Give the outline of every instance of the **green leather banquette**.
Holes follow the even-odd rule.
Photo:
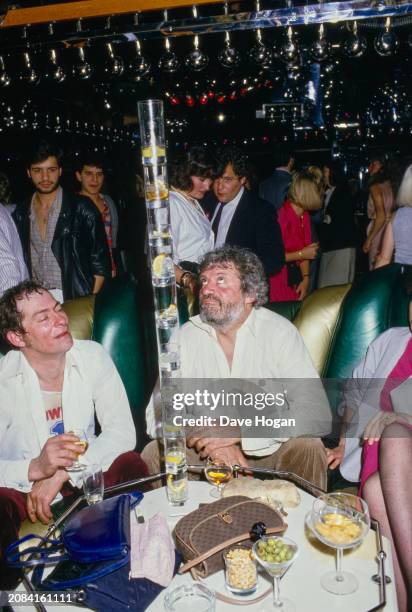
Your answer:
[[[270,304],[270,308],[289,318],[300,330],[318,371],[323,377],[338,378],[350,376],[354,366],[365,353],[370,342],[390,326],[408,325],[407,300],[403,287],[404,272],[402,266],[394,264],[374,271],[360,278],[353,287],[349,285],[329,287],[316,291],[303,302]],[[111,280],[100,294],[67,302],[63,305],[69,316],[70,328],[75,338],[92,339],[102,344],[112,357],[124,382],[132,410],[137,432],[137,449],[141,449],[146,441],[144,412],[157,375],[157,352],[155,336],[155,325],[151,302],[136,285],[124,278]],[[181,324],[185,321],[188,315],[184,300],[180,300]]]

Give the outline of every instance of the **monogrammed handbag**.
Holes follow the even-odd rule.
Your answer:
[[[282,533],[287,527],[279,513],[267,504],[244,496],[234,496],[224,498],[209,504],[202,505],[196,510],[185,516],[177,523],[174,531],[176,544],[186,563],[179,570],[179,574],[191,570],[194,578],[203,578],[218,571],[223,569],[223,554],[226,549],[239,542],[250,541],[250,536],[253,526],[257,523],[264,523],[266,530],[266,534]]]

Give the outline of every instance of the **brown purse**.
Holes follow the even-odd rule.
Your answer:
[[[279,513],[268,504],[242,496],[231,496],[201,506],[178,521],[174,530],[176,546],[186,562],[179,570],[180,575],[191,569],[194,578],[204,578],[224,568],[223,552],[232,545],[242,541],[250,540],[250,531],[255,523],[262,522],[266,525],[266,534],[282,533],[287,527]]]

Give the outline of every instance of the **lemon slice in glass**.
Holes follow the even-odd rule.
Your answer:
[[[143,157],[147,158],[158,157],[164,157],[165,155],[165,147],[161,146],[155,146],[155,147],[148,145],[150,146],[142,147],[142,153]]]
[[[155,277],[159,277],[166,276],[173,271],[173,262],[171,258],[164,253],[160,253],[162,254],[157,255],[153,261],[152,266],[152,270]]]
[[[179,451],[174,451],[170,453],[165,457],[166,464],[170,463],[178,465],[184,461],[185,460],[185,456],[183,452]]]
[[[177,316],[177,308],[175,304],[172,304],[167,308],[160,312],[160,319],[169,319],[176,318]]]
[[[187,484],[187,480],[185,479],[175,482],[174,480],[174,476],[170,473],[167,477],[167,484],[170,489],[174,492],[179,492],[186,488]]]

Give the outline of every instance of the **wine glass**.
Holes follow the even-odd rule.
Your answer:
[[[340,595],[349,594],[355,592],[359,586],[357,579],[351,572],[342,572],[342,564],[343,550],[348,549],[360,544],[366,536],[370,526],[370,518],[367,503],[359,497],[348,493],[329,493],[321,496],[314,501],[312,511],[306,516],[306,523],[316,537],[326,545],[336,549],[336,571],[329,571],[321,577],[321,585],[326,591]]]
[[[217,498],[221,498],[224,486],[233,478],[233,468],[229,463],[222,459],[216,458],[214,459],[208,458],[204,472],[207,479],[215,488],[210,493],[211,496]]]
[[[79,445],[79,453],[77,456],[77,460],[73,461],[72,465],[66,468],[66,471],[71,472],[76,472],[83,471],[86,467],[86,465],[80,462],[80,458],[86,451],[88,447],[88,441],[86,432],[82,429],[72,429],[66,433],[74,434],[79,440],[78,442],[74,442],[75,445]]]
[[[283,536],[264,536],[254,543],[253,548],[253,552],[257,560],[273,579],[273,600],[259,606],[262,612],[274,612],[278,610],[282,612],[295,612],[295,605],[291,600],[280,597],[280,579],[295,560],[298,555],[299,550],[297,544],[292,540]]]

